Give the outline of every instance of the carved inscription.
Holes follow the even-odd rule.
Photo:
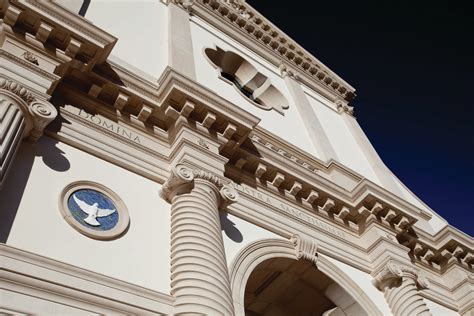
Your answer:
[[[294,208],[289,205],[263,193],[249,187],[245,185],[239,185],[233,182],[232,185],[235,189],[264,203],[277,209],[293,218],[297,218],[315,227],[319,227],[321,229],[345,239],[346,237],[344,232],[334,227],[319,220],[315,217],[308,213]]]
[[[78,115],[83,118],[114,133],[120,136],[137,143],[141,145],[141,140],[139,136],[132,131],[127,129],[112,121],[98,115],[93,115],[88,113],[81,109],[78,109]]]

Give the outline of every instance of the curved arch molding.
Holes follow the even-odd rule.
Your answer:
[[[244,295],[247,282],[252,272],[260,263],[273,258],[287,258],[297,260],[303,259],[311,261],[316,264],[315,253],[311,255],[306,252],[307,249],[315,250],[315,247],[309,245],[307,240],[302,240],[296,235],[289,240],[283,239],[266,239],[258,240],[248,245],[240,251],[230,266],[229,271],[233,299],[236,315],[245,315],[244,304]],[[365,311],[369,315],[382,315],[382,313],[375,304],[351,278],[344,272],[324,257],[317,257],[317,268],[333,280],[353,298]]]

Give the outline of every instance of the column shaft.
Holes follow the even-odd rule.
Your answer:
[[[191,192],[174,196],[172,200],[171,213],[171,293],[175,298],[175,314],[234,315],[227,267],[219,216],[219,205],[220,197],[218,188],[211,182],[201,179],[195,179]]]
[[[2,187],[8,171],[12,163],[24,133],[25,127],[25,119],[22,111],[18,105],[13,102],[8,98],[5,98],[0,95],[0,188]]]
[[[391,308],[394,315],[399,316],[419,315],[426,316],[431,315],[429,309],[423,299],[419,294],[414,280],[410,278],[404,278],[400,286],[396,287],[386,288],[384,295],[388,303]]]

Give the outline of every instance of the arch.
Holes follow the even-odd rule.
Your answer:
[[[244,301],[245,289],[249,278],[252,272],[260,263],[273,258],[287,258],[296,260],[300,259],[293,243],[288,240],[282,239],[264,239],[253,242],[240,251],[230,266],[230,281],[233,301],[236,315],[245,315]],[[369,315],[382,315],[382,313],[375,304],[348,275],[324,257],[318,257],[317,264],[317,268],[335,282],[351,296],[364,310]]]

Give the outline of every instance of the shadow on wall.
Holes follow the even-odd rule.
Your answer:
[[[0,191],[0,242],[6,244],[20,204],[36,157],[41,157],[43,163],[51,169],[58,172],[64,172],[70,169],[70,164],[64,153],[56,146],[57,141],[44,136],[35,144],[24,142],[22,143],[16,155],[12,166],[3,187]],[[45,184],[48,185],[48,179],[43,179]]]
[[[224,212],[220,212],[220,216],[221,228],[224,232],[228,238],[235,242],[240,243],[243,241],[243,236],[238,228],[237,228],[235,223],[228,219],[228,213]]]

